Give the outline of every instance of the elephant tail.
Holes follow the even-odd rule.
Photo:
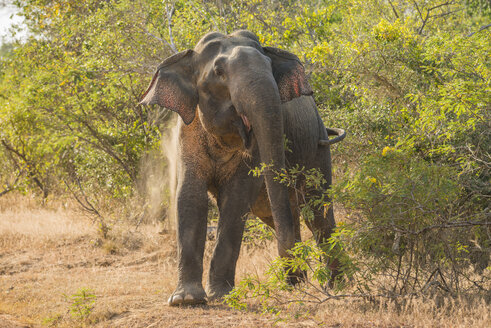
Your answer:
[[[335,138],[331,139],[322,139],[318,141],[319,146],[329,146],[338,142],[342,141],[346,136],[346,132],[344,129],[336,128],[326,128],[326,129],[328,136],[336,136]]]

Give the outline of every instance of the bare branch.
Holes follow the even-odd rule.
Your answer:
[[[0,197],[4,196],[6,194],[11,191],[13,190],[9,188],[8,188],[6,189],[1,192],[0,193]]]
[[[86,211],[90,213],[95,215],[100,218],[102,217],[99,212],[88,200],[86,195],[82,188],[78,179],[79,178],[75,178],[83,197],[84,197],[85,203],[84,202],[77,194],[69,185],[64,179],[63,181],[69,191],[82,208]]]
[[[471,37],[473,35],[486,29],[490,27],[491,27],[491,24],[487,24],[489,25],[486,25],[480,28],[478,31],[470,33],[471,34],[467,35],[467,37]]]
[[[429,18],[439,18],[443,17],[459,12],[463,10],[464,9],[458,9],[456,10],[447,12],[439,14],[429,16],[431,17]]]
[[[433,10],[441,7],[450,5],[454,4],[455,1],[451,0],[453,1],[448,1],[444,3],[437,5],[429,9],[428,10],[428,11],[432,11]]]
[[[150,32],[146,29],[138,25],[134,25],[138,28],[144,33],[149,36],[153,38],[163,44],[169,47],[174,53],[176,52],[172,45],[166,40],[161,38]]]
[[[423,18],[422,13],[417,4],[416,1],[413,1],[414,4],[422,21],[422,24],[417,33],[421,35],[429,19],[433,17],[442,17],[453,13],[457,11],[445,13],[443,13],[439,15],[431,15],[431,12],[436,9],[446,6],[450,6],[450,5],[454,4],[454,0],[450,1],[448,1],[435,6],[428,9],[426,9],[426,13],[425,18]]]
[[[399,18],[399,16],[392,2],[392,1],[389,0],[389,3],[392,9],[394,14],[396,17],[397,18]]]
[[[48,195],[48,190],[45,186],[39,179],[38,177],[39,173],[36,168],[36,167],[27,157],[27,156],[16,149],[5,140],[1,140],[1,142],[7,151],[8,151],[14,154],[27,164],[28,164],[31,169],[28,172],[28,177],[32,179],[37,186],[39,187],[43,194],[43,198],[46,199]]]
[[[413,0],[412,2],[413,2],[420,17],[421,21],[424,21],[421,11],[419,8],[419,7],[416,1]]]
[[[203,9],[198,8],[191,3],[192,7],[196,10],[201,12],[204,16],[208,16],[215,30],[220,31],[222,30],[218,27],[218,25],[214,19],[212,14],[209,13],[209,10],[207,6],[206,7],[206,2],[203,2],[203,6],[207,8],[205,9],[208,11],[201,10]]]
[[[119,157],[113,149],[112,147],[103,136],[86,121],[81,119],[80,121],[88,130],[99,142],[98,144],[90,141],[80,136],[79,137],[80,139],[90,143],[105,152],[118,162],[131,179],[134,181],[136,180],[136,175],[134,171],[130,169],[130,168],[124,161],[124,160]]]
[[[23,171],[19,171],[15,179],[12,183],[8,183],[6,184],[6,188],[2,191],[0,193],[0,197],[1,197],[8,193],[17,189],[17,184],[19,181],[23,173]]]
[[[480,221],[474,222],[470,221],[472,222],[451,222],[444,224],[439,224],[428,226],[416,231],[407,230],[403,230],[398,228],[394,226],[392,227],[394,231],[404,234],[417,235],[424,233],[430,230],[437,229],[447,229],[467,227],[480,226],[491,226],[491,221]]]
[[[166,5],[166,11],[168,27],[169,37],[169,41],[170,41],[169,45],[174,53],[178,53],[178,51],[174,41],[172,29],[172,19],[173,15],[175,12],[175,6],[173,3],[172,6]]]

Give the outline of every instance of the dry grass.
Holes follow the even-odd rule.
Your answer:
[[[67,238],[72,239],[93,233],[94,229],[87,218],[82,217],[75,212],[64,208],[60,204],[53,208],[43,208],[32,198],[25,198],[25,201],[20,201],[18,197],[11,196],[0,199],[0,249],[8,249],[40,247],[44,247],[51,242]]]
[[[75,211],[68,210],[61,203],[45,208],[32,199],[0,198],[0,327],[77,327],[81,326],[108,327],[269,327],[275,325],[274,317],[250,312],[238,312],[218,303],[198,307],[174,308],[167,306],[166,301],[176,284],[176,258],[175,239],[173,235],[159,235],[155,226],[144,226],[134,233],[134,227],[116,226],[111,232],[112,238],[106,242],[98,237],[96,226]],[[292,306],[288,311],[299,318],[276,323],[280,327],[491,327],[488,305],[480,303],[471,308],[448,305],[437,309],[432,302],[417,301],[403,309],[398,309],[393,305],[375,307],[353,300],[327,302],[319,306]],[[238,263],[237,274],[239,278],[252,273],[262,277],[269,262],[275,255],[275,245],[271,244],[264,249],[244,248]],[[88,319],[84,321],[74,317],[69,313],[70,301],[66,298],[78,292],[82,288],[91,288],[97,297],[94,308]],[[210,242],[206,252],[208,260],[213,246]]]

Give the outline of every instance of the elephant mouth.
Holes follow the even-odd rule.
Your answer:
[[[252,134],[253,134],[252,127],[249,120],[245,114],[240,114],[239,114],[238,110],[237,113],[240,118],[240,120],[235,120],[234,124],[237,128],[240,136],[243,142],[244,147],[247,149],[249,148],[251,144]]]

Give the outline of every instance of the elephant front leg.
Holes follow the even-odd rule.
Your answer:
[[[206,303],[206,294],[202,285],[203,261],[203,256],[206,237],[208,203],[206,183],[196,175],[188,172],[180,175],[178,182],[177,197],[177,231],[178,253],[178,286],[167,302],[172,306],[183,304],[195,304]]]
[[[209,277],[207,292],[209,299],[217,299],[227,294],[233,289],[235,282],[235,277],[236,263],[239,255],[245,222],[245,216],[250,210],[259,193],[263,180],[262,178],[256,178],[248,175],[249,170],[249,166],[242,165],[231,179],[219,188],[217,203],[219,208],[220,216],[218,224],[217,240],[210,266]]]

